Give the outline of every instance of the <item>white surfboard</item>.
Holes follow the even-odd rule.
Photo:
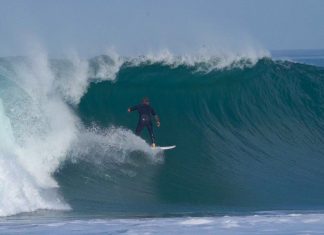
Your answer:
[[[152,146],[152,149],[157,150],[166,150],[173,149],[177,146],[175,145],[171,146],[156,146],[154,149]]]

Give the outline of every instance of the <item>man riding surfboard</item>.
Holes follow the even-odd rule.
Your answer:
[[[152,117],[154,117],[158,128],[159,126],[160,128],[160,120],[158,116],[156,114],[154,110],[150,105],[149,97],[145,97],[142,99],[142,103],[139,104],[132,107],[128,108],[128,112],[136,111],[137,110],[139,114],[139,119],[135,132],[135,134],[139,136],[140,135],[142,130],[146,127],[149,133],[149,134],[151,141],[152,147],[155,147],[156,145],[154,132],[153,130]]]

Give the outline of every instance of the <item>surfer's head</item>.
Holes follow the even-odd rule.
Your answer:
[[[149,98],[148,97],[144,97],[142,100],[142,103],[147,105],[150,104]]]

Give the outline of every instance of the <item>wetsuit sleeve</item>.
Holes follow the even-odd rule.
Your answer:
[[[134,106],[133,106],[129,108],[131,112],[137,110],[138,109],[138,105]]]

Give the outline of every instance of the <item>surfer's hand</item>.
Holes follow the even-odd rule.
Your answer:
[[[160,128],[160,122],[159,121],[156,123],[158,128],[159,126]]]
[[[131,112],[131,109],[129,107],[127,111],[130,112]]]

